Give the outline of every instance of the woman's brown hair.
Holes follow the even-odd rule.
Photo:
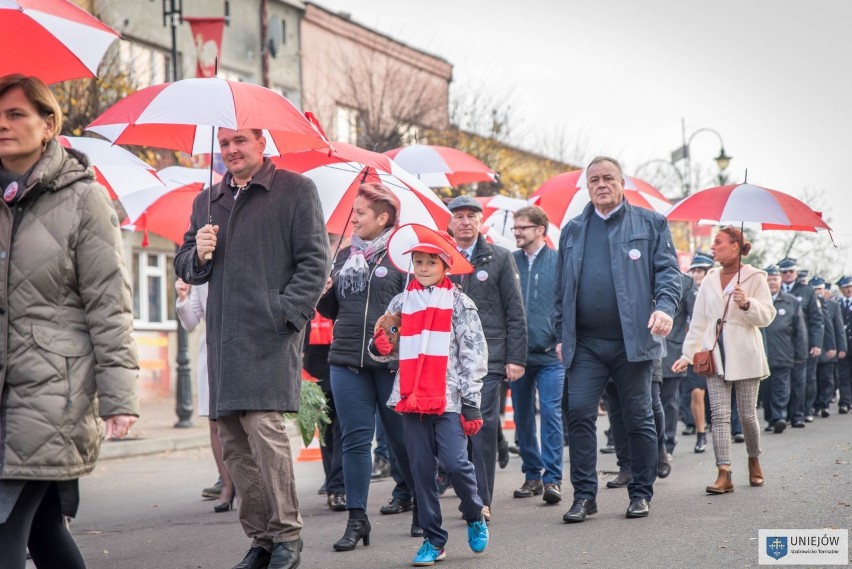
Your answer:
[[[357,195],[368,201],[370,209],[378,216],[384,213],[388,215],[386,227],[394,227],[397,223],[401,205],[399,200],[393,192],[380,183],[364,183],[359,186]]]
[[[0,97],[15,88],[20,88],[26,97],[34,106],[41,117],[46,120],[52,115],[54,119],[54,128],[48,140],[54,140],[61,131],[63,120],[63,114],[60,106],[53,94],[44,82],[36,77],[28,77],[21,74],[14,74],[0,77]]]
[[[746,256],[750,253],[752,246],[751,242],[746,242],[742,231],[732,226],[728,226],[720,229],[720,233],[724,233],[729,236],[732,243],[737,243],[739,246],[741,255]]]

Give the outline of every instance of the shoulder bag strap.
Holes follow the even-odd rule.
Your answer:
[[[718,320],[716,324],[717,331],[713,346],[711,350],[715,349],[719,339],[728,309],[732,295],[729,295],[728,299],[725,305],[725,308],[721,319]]]

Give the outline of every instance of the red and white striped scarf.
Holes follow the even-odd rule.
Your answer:
[[[453,285],[447,277],[432,287],[425,288],[415,279],[409,284],[404,294],[401,318],[399,348],[400,366],[399,370],[401,399],[394,409],[398,412],[441,415],[446,408],[446,378],[448,362],[453,309]]]

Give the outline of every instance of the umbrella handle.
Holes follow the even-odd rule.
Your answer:
[[[213,156],[214,150],[215,126],[211,126],[211,150],[209,164],[209,173],[208,196],[208,224],[212,226],[213,225],[212,214],[212,202],[213,180]],[[209,252],[204,255],[204,259],[208,261],[212,260],[213,252]],[[218,69],[218,57],[216,60],[216,66]]]

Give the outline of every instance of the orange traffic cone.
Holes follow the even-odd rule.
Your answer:
[[[321,452],[321,448],[319,438],[319,432],[317,429],[311,442],[308,446],[301,449],[296,462],[303,462],[318,461],[322,459]]]
[[[503,429],[515,430],[516,426],[514,419],[514,411],[512,402],[512,398],[511,389],[507,390],[506,404],[504,416],[505,417],[502,426]]]

